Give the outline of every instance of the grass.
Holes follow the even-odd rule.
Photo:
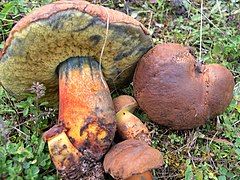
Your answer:
[[[240,0],[230,0],[226,1],[214,0],[204,1],[201,16],[201,0],[195,0],[194,1],[186,0],[180,7],[172,1],[157,0],[147,1],[115,1],[107,0],[105,1],[94,1],[94,2],[126,13],[140,21],[147,27],[153,38],[155,44],[169,42],[181,43],[187,46],[191,46],[195,52],[197,58],[205,63],[218,63],[224,65],[233,73],[235,81],[234,96],[232,101],[225,113],[210,121],[205,125],[195,129],[183,131],[172,131],[166,128],[160,126],[150,121],[144,112],[138,110],[135,114],[143,120],[147,125],[151,132],[152,140],[152,146],[158,149],[163,153],[165,162],[164,167],[153,171],[154,175],[156,179],[218,179],[222,180],[229,179],[240,179],[240,74],[240,31]],[[47,102],[39,104],[39,96],[44,94],[44,86],[34,83],[27,99],[20,101],[11,96],[0,86],[0,152],[1,156],[0,161],[0,179],[57,179],[56,171],[50,159],[47,146],[41,139],[41,134],[57,122],[57,109],[46,108]],[[26,14],[39,7],[47,3],[51,2],[51,0],[34,1],[14,0],[12,1],[0,1],[0,48],[2,48],[13,25]],[[113,97],[122,94],[126,94],[133,95],[131,84],[129,87],[113,93]],[[200,31],[202,21],[202,31]],[[202,33],[202,39],[199,37]]]

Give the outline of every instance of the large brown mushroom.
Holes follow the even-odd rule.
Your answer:
[[[24,98],[26,93],[33,82],[42,82],[46,87],[46,93],[44,97],[39,100],[43,101],[47,101],[52,105],[57,105],[59,99],[59,124],[45,133],[43,137],[48,143],[50,152],[55,165],[59,171],[61,171],[64,177],[77,178],[87,177],[86,172],[91,168],[93,177],[100,179],[103,177],[95,176],[93,165],[95,161],[99,161],[111,144],[114,136],[116,127],[115,120],[115,113],[108,86],[114,88],[123,86],[131,81],[134,69],[138,60],[152,45],[151,39],[142,24],[130,17],[122,13],[104,7],[91,4],[85,1],[58,1],[53,3],[46,5],[31,13],[19,21],[12,30],[0,55],[0,82],[11,93],[18,98]]]
[[[136,69],[133,82],[134,88],[134,95],[140,107],[146,112],[150,119],[161,125],[167,126],[173,129],[189,129],[200,126],[207,122],[208,119],[213,118],[222,113],[223,113],[228,106],[232,98],[234,83],[232,74],[223,66],[216,64],[202,65],[202,67],[196,66],[195,58],[191,54],[188,48],[178,44],[170,44],[160,44],[153,48],[142,57]]]
[[[109,173],[110,175],[116,179],[126,179],[131,177],[135,175],[147,172],[151,169],[158,168],[164,164],[163,159],[161,153],[157,150],[147,145],[145,142],[137,140],[129,139],[117,144],[111,148],[111,149],[106,155],[103,163],[105,172]],[[147,178],[148,177],[152,177],[147,173],[146,173]]]

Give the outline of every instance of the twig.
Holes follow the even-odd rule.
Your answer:
[[[17,128],[13,126],[11,126],[10,129],[14,129],[18,131],[20,133],[26,136],[26,139],[30,138],[29,137],[29,136]]]
[[[209,147],[211,145],[216,136],[218,132],[218,130],[211,139],[211,140],[209,144]]]
[[[20,126],[28,123],[29,122],[35,121],[31,119],[26,121],[25,121],[17,125],[17,126],[21,127]]]
[[[234,123],[232,124],[235,125],[237,124],[240,123],[240,120],[239,120]]]
[[[126,14],[129,15],[129,0],[124,0],[125,10],[126,8]]]
[[[132,67],[134,65],[131,65],[126,67],[118,74],[116,75],[118,76],[114,77],[113,82],[115,82],[118,77],[126,70]]]
[[[218,6],[218,10],[220,14],[221,17],[223,17],[220,7],[219,2],[220,1],[216,0],[216,2]]]
[[[151,10],[150,15],[148,26],[148,29],[152,28],[151,27],[153,15],[153,12]]]
[[[189,149],[187,152],[190,159],[194,167],[195,169],[196,167],[193,157],[191,155]]]

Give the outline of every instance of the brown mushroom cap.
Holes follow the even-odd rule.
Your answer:
[[[136,101],[132,96],[126,95],[121,95],[113,99],[113,101],[116,113],[120,111],[121,110],[125,110],[130,112],[133,113],[133,112],[137,107],[138,105]]]
[[[154,180],[154,179],[151,172],[149,171],[136,175],[132,176],[126,179],[127,180]]]
[[[126,140],[122,142],[117,144],[110,149],[110,150],[106,155],[103,163],[105,172],[110,174],[113,177],[117,179],[125,179],[131,176],[145,172],[151,169],[158,168],[163,165],[163,159],[160,152],[157,150],[149,146],[144,142],[137,140]]]
[[[140,107],[146,112],[150,119],[162,125],[175,129],[190,129],[202,125],[210,118],[212,118],[224,112],[232,98],[234,83],[232,74],[225,68],[220,65],[214,64],[206,65],[202,65],[202,73],[200,73],[196,70],[194,57],[189,53],[189,49],[179,44],[160,44],[153,48],[146,54],[141,59],[136,69],[133,82],[134,86],[134,95]]]
[[[57,103],[58,99],[58,81],[57,68],[60,63],[71,57],[82,56],[94,57],[98,61],[100,61],[100,55],[106,38],[106,44],[101,61],[102,70],[108,84],[112,88],[122,86],[131,81],[135,66],[140,57],[152,47],[152,41],[143,25],[129,16],[117,11],[91,4],[85,1],[58,1],[50,4],[46,5],[31,13],[19,21],[12,30],[0,55],[0,82],[11,92],[16,96],[20,98],[24,97],[24,93],[28,90],[32,83],[37,81],[43,83],[47,87],[45,99],[52,103]],[[107,25],[109,21],[109,28],[107,32]]]

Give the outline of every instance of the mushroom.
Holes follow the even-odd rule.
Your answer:
[[[117,113],[116,115],[117,119],[117,129],[118,133],[124,141],[125,140],[130,140],[132,139],[142,141],[144,142],[145,145],[141,147],[141,146],[136,145],[140,148],[136,149],[132,148],[130,153],[135,153],[134,151],[138,152],[140,150],[144,150],[146,143],[150,143],[149,131],[148,131],[147,127],[143,124],[141,120],[132,114],[135,109],[137,106],[136,100],[132,97],[127,95],[121,95],[113,99],[114,106]],[[131,173],[127,179],[125,180],[136,180],[140,179],[153,180],[153,177],[148,168],[145,172],[145,170]],[[110,171],[106,170],[107,166],[105,168],[105,172],[112,172],[112,169],[115,169],[114,164],[112,165],[109,166],[109,170]],[[126,141],[126,142],[119,145],[117,145],[121,148],[123,147],[130,142]],[[140,160],[136,165],[136,166],[140,167],[144,166]],[[104,162],[109,163],[109,159],[105,158]],[[133,144],[138,144],[138,142],[133,141]],[[125,167],[128,168],[129,164],[125,164]],[[148,146],[147,147],[152,150],[154,148],[152,148]],[[112,158],[114,157],[115,159],[115,153],[114,155],[113,153]],[[115,175],[110,173],[113,177],[117,175]],[[159,155],[161,156],[161,154],[158,150]],[[121,169],[121,166],[117,167]],[[119,177],[123,178],[122,175]],[[122,150],[124,152],[125,150],[126,149]],[[110,153],[111,154],[112,150]]]
[[[120,111],[121,110],[125,110],[130,112],[133,113],[134,111],[138,106],[137,102],[136,101],[132,96],[126,95],[121,95],[113,99],[113,102],[116,113]]]
[[[205,124],[208,119],[213,118],[225,111],[231,101],[233,93],[234,81],[232,74],[223,66],[216,64],[203,65],[200,67],[196,65],[195,59],[190,53],[188,48],[178,44],[160,44],[148,51],[141,59],[136,69],[133,81],[134,91],[134,95],[139,105],[151,120],[161,125],[167,126],[173,129],[190,129]]]
[[[142,24],[130,17],[120,12],[109,9],[104,7],[91,4],[85,1],[57,1],[39,8],[22,19],[15,25],[10,34],[0,55],[0,82],[6,89],[16,97],[20,99],[26,97],[26,92],[33,82],[42,82],[46,87],[46,93],[44,97],[39,100],[44,101],[48,101],[50,105],[54,106],[58,105],[59,99],[59,124],[44,134],[44,140],[48,141],[49,150],[54,163],[59,171],[64,171],[62,174],[67,177],[81,178],[86,170],[93,169],[91,163],[100,160],[103,155],[108,149],[112,142],[116,129],[114,109],[108,85],[111,89],[121,87],[129,83],[132,79],[135,66],[140,57],[152,47],[152,41],[145,28]],[[87,168],[78,169],[87,166],[85,162],[91,162]],[[79,163],[74,161],[78,159]],[[74,145],[74,149],[70,144]]]
[[[146,172],[140,174],[134,175],[126,179],[127,180],[154,180],[152,173],[150,171],[146,171]]]
[[[139,118],[132,114],[133,112],[136,108],[138,106],[136,101],[133,97],[126,95],[121,95],[113,99],[114,106],[117,113],[116,115],[117,121],[117,131],[120,136],[123,140],[130,139],[135,139],[145,141],[146,143],[150,143],[149,131],[148,130],[146,126]]]
[[[109,152],[105,156],[103,164],[105,172],[109,173],[113,178],[118,179],[126,179],[139,174],[143,173],[145,173],[145,177],[149,177],[149,175],[148,171],[152,169],[158,168],[163,165],[163,159],[161,153],[157,150],[147,145],[145,142],[137,140],[129,139],[117,144],[111,148]]]

